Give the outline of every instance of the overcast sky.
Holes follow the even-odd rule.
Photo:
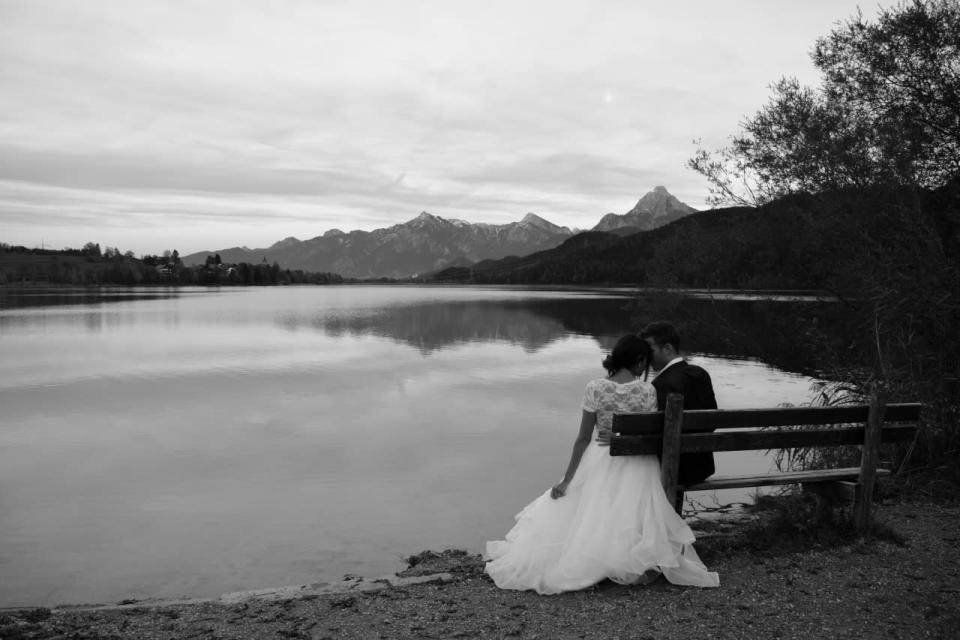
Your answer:
[[[706,182],[684,166],[700,138],[706,148],[717,148],[769,98],[769,85],[785,74],[814,85],[819,79],[808,57],[815,40],[855,13],[859,3],[847,0],[624,1],[290,0],[0,0],[0,241],[31,246],[78,247],[89,241],[142,254],[177,248],[181,253],[243,245],[261,248],[290,235],[306,240],[332,228],[369,230],[407,221],[424,210],[443,217],[490,223],[516,222],[530,211],[560,225],[589,229],[607,212],[626,213],[649,190],[660,184],[691,206],[705,208]],[[865,16],[875,17],[878,3],[862,4]]]

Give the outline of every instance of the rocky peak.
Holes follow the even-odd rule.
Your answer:
[[[569,234],[570,230],[565,227],[560,227],[537,215],[532,213],[527,213],[522,219],[519,224],[523,226],[533,227],[551,233],[560,233]]]
[[[280,249],[292,246],[300,243],[301,241],[295,237],[290,236],[273,244],[270,248],[273,249]]]
[[[427,228],[447,224],[447,221],[440,217],[425,211],[422,211],[417,217],[403,224],[403,226],[419,229]]]
[[[337,237],[346,235],[341,229],[333,228],[323,233],[322,237]]]
[[[672,214],[687,214],[695,212],[696,210],[680,201],[675,197],[663,186],[656,186],[653,190],[644,195],[627,215],[634,213],[645,213],[652,214],[653,217],[660,217]]]
[[[638,230],[648,230],[662,226],[697,211],[693,208],[675,198],[663,185],[659,185],[639,199],[634,208],[624,215],[606,214],[592,230],[599,231],[613,231],[629,227]]]
[[[538,226],[543,224],[547,222],[547,221],[533,213],[528,213],[520,220],[521,224],[526,224]]]

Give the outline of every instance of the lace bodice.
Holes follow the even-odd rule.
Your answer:
[[[638,379],[627,383],[618,383],[605,378],[593,379],[586,385],[582,405],[583,409],[597,414],[597,421],[596,428],[610,428],[612,424],[612,417],[614,413],[628,413],[649,412],[657,410],[656,391],[651,383]]]

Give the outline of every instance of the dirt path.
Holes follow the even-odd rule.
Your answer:
[[[714,553],[706,543],[701,553],[711,568],[720,572],[722,587],[710,590],[676,587],[661,581],[646,587],[624,587],[607,583],[584,591],[546,597],[529,592],[500,591],[483,575],[480,560],[462,553],[424,554],[409,575],[448,572],[441,582],[388,586],[369,592],[322,593],[273,591],[230,601],[158,606],[130,606],[99,610],[57,609],[0,613],[0,638],[68,638],[72,639],[145,638],[179,639],[198,638],[260,639],[265,638],[619,638],[630,639],[771,638],[960,638],[960,507],[909,504],[880,507],[877,519],[905,538],[906,543],[852,541],[847,545],[782,554],[737,550]]]

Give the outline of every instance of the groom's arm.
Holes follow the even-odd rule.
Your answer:
[[[717,409],[718,407],[710,375],[706,370],[700,368],[698,372],[697,381],[697,395],[698,399],[697,406],[691,408],[702,409]]]

